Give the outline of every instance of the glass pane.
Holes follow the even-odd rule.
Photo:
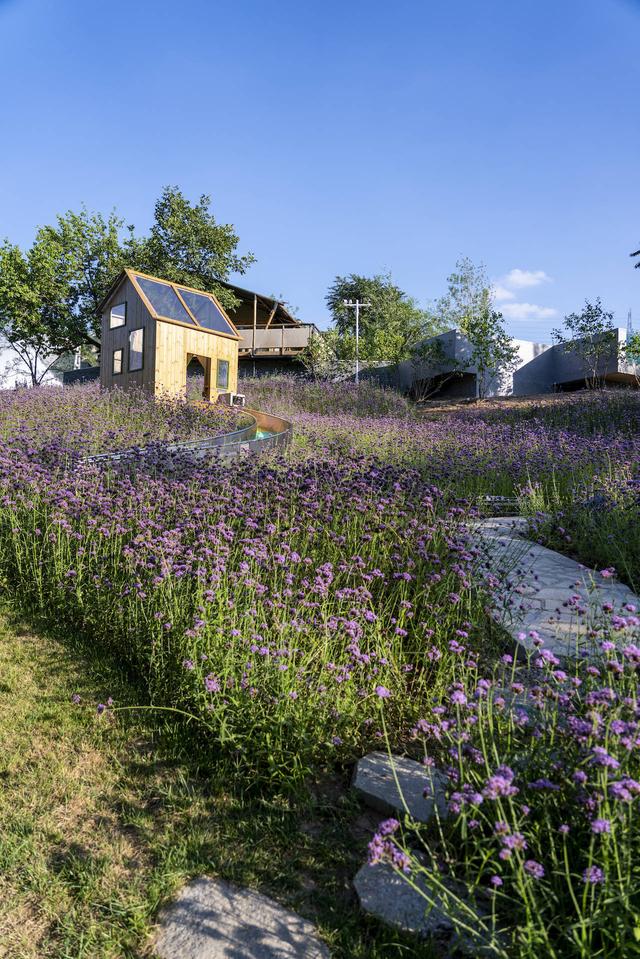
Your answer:
[[[192,292],[178,287],[180,294],[185,301],[189,309],[194,315],[200,325],[210,330],[235,335],[233,330],[212,299],[206,295]]]
[[[217,367],[217,388],[222,389],[227,389],[229,380],[229,361],[218,360]]]
[[[126,302],[122,303],[112,307],[110,313],[110,327],[111,329],[124,326],[126,322]]]
[[[112,372],[114,375],[122,373],[123,349],[118,349],[113,351],[112,364]]]
[[[170,319],[178,320],[193,326],[193,321],[183,306],[173,288],[166,284],[136,275],[136,281],[147,297],[156,313],[160,316]]]
[[[129,335],[129,371],[137,371],[142,369],[143,365],[143,354],[144,330],[142,328],[131,331]]]

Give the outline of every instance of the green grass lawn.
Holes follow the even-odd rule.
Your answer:
[[[210,874],[260,889],[315,922],[335,957],[429,957],[430,949],[361,916],[350,882],[365,857],[365,847],[378,817],[367,815],[349,794],[347,777],[329,776],[311,785],[307,802],[273,793],[267,798],[236,794],[161,748],[150,729],[127,714],[98,719],[94,708],[107,689],[122,703],[131,695],[125,679],[114,675],[103,661],[86,659],[86,650],[41,632],[34,634],[4,608],[0,615],[0,955],[8,959],[109,959],[150,956],[149,934],[158,906],[192,875]],[[80,707],[70,703],[75,692],[83,698]]]

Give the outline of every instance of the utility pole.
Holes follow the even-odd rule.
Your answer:
[[[371,306],[370,302],[366,302],[357,300],[345,300],[343,302],[344,306],[348,308],[355,308],[355,344],[356,348],[355,367],[355,383],[359,384],[359,317],[361,308],[366,308]]]

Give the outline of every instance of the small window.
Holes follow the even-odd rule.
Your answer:
[[[121,348],[113,351],[112,360],[112,374],[117,375],[122,373],[123,365],[123,349]]]
[[[229,362],[224,360],[217,360],[217,374],[216,385],[218,389],[228,389],[229,381]]]
[[[126,325],[126,301],[111,308],[110,315],[109,328],[112,329]]]
[[[143,365],[144,331],[143,327],[130,332],[129,337],[129,372],[142,370]]]

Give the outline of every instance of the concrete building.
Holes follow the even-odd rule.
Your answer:
[[[585,387],[591,378],[591,372],[579,348],[573,343],[554,345],[518,369],[513,378],[514,395],[518,396],[580,389]],[[621,358],[620,351],[627,339],[627,330],[618,327],[610,334],[603,334],[599,339],[603,344],[603,350],[598,360],[596,374],[599,381],[604,384],[637,387],[640,369],[626,363]]]
[[[421,358],[417,348],[416,358],[396,364],[367,369],[360,375],[364,379],[374,380],[383,386],[397,390],[418,399],[432,398],[453,399],[474,398],[479,395],[478,371],[472,360],[473,349],[466,337],[456,330],[451,330],[427,340],[423,346],[431,347],[435,355],[427,361]],[[515,339],[511,342],[518,350],[518,370],[549,349],[550,345]],[[509,395],[513,389],[513,374],[490,377],[485,390],[486,396]]]

